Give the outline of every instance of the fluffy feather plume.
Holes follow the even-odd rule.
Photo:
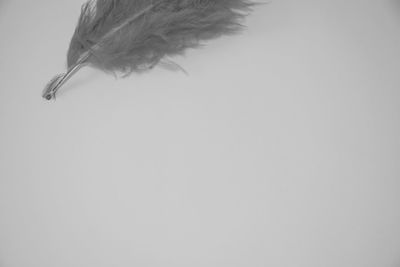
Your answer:
[[[250,0],[91,0],[82,6],[82,11],[74,34],[71,41],[67,57],[68,65],[68,73],[56,76],[44,90],[43,97],[49,100],[54,98],[57,91],[79,68],[87,64],[109,72],[120,72],[124,74],[128,74],[149,69],[158,64],[166,56],[171,56],[183,53],[186,49],[198,46],[202,41],[214,38],[221,35],[234,33],[241,29],[240,21],[248,12],[253,4]]]

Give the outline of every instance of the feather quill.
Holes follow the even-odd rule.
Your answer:
[[[139,72],[147,70],[162,62],[165,57],[181,54],[187,49],[197,47],[202,41],[218,37],[222,35],[235,33],[242,28],[240,22],[248,13],[254,3],[250,0],[90,0],[82,6],[81,14],[70,44],[67,56],[67,73],[58,75],[48,84],[42,93],[42,97],[48,100],[54,99],[57,91],[67,80],[83,66],[88,65],[98,68],[106,72],[115,72],[127,75],[133,72]]]

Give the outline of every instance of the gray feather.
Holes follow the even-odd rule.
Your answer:
[[[176,64],[166,59],[166,56],[181,54],[188,48],[193,48],[199,45],[204,41],[221,35],[234,33],[242,28],[240,22],[255,3],[251,0],[90,0],[82,6],[82,11],[68,51],[67,61],[68,69],[66,73],[58,75],[45,87],[42,93],[42,97],[48,100],[55,99],[57,91],[83,66],[88,64],[108,72],[120,72],[127,75],[134,71],[143,71],[151,68],[159,63],[180,69]]]

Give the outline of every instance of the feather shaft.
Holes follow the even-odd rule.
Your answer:
[[[80,57],[79,61],[75,65],[71,66],[65,74],[58,75],[51,81],[56,81],[56,83],[51,82],[47,85],[42,94],[42,97],[48,100],[55,99],[56,94],[59,89],[77,72],[84,66],[86,61],[90,56],[90,54],[96,54],[93,51],[97,49],[104,40],[110,38],[120,30],[125,27],[131,23],[136,19],[154,7],[151,3],[149,6],[133,16],[125,21],[120,25],[111,30],[106,34],[104,36],[99,42],[100,43],[95,44],[91,47]]]

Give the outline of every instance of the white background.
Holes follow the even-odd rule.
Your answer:
[[[274,0],[269,5],[259,6],[246,22],[248,28],[243,34],[219,39],[174,60],[186,69],[190,76],[157,68],[150,72],[120,80],[89,68],[83,69],[63,88],[55,102],[45,102],[40,95],[44,86],[54,74],[65,71],[66,51],[80,11],[81,0],[0,0],[0,267],[138,266],[161,267],[283,266],[400,267],[400,3],[395,1],[341,0]]]

